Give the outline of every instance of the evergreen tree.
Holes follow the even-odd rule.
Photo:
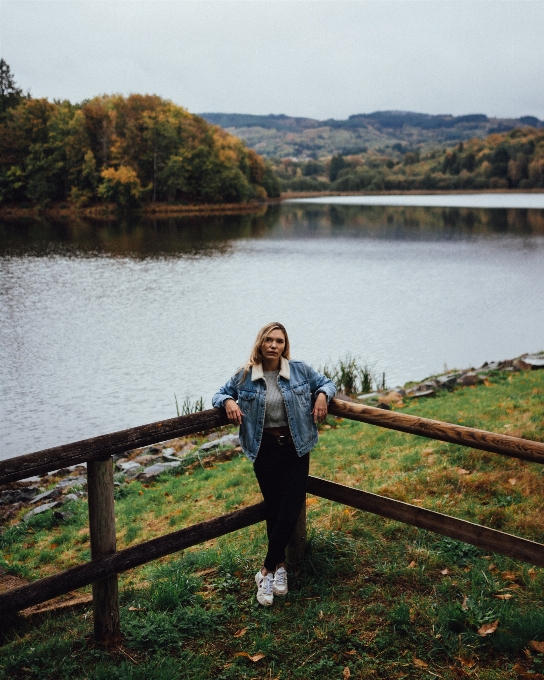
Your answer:
[[[4,59],[0,59],[0,116],[4,114],[8,109],[17,106],[23,97],[22,90],[21,88],[17,88],[10,68]]]

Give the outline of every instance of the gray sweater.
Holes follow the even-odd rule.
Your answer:
[[[275,428],[284,427],[288,425],[287,415],[283,396],[278,385],[278,380],[279,370],[268,372],[264,370],[264,378],[267,386],[266,399],[264,428]]]

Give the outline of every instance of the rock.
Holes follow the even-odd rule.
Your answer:
[[[471,371],[464,374],[459,378],[459,383],[465,386],[470,386],[475,385],[482,380],[476,373]]]
[[[57,486],[50,490],[35,496],[31,502],[33,505],[47,499],[55,499],[60,497],[62,493],[61,489]]]
[[[221,437],[220,433],[216,432],[211,432],[207,437],[208,441],[213,441]]]
[[[31,517],[44,512],[60,504],[57,500],[53,502],[44,504],[37,507],[27,513],[23,517],[23,521],[27,522]]]
[[[165,456],[170,456],[174,454],[175,453],[175,449],[172,447],[167,447],[162,450],[162,455]]]
[[[358,396],[357,399],[361,401],[364,401],[376,398],[380,396],[380,392],[373,392],[371,393],[363,394]]]
[[[228,447],[233,448],[239,445],[239,436],[235,434],[229,434],[209,442],[205,444],[200,447],[199,451],[209,451],[216,448],[223,447]]]
[[[65,489],[70,488],[77,486],[85,486],[87,483],[87,478],[84,476],[79,476],[73,477],[66,478],[57,484],[57,488]]]
[[[72,517],[73,517],[73,513],[67,512],[59,511],[55,510],[57,511],[54,511],[54,517],[59,521],[66,521]]]
[[[384,395],[380,396],[378,400],[378,406],[385,404],[389,405],[394,404],[401,404],[403,399],[403,395],[396,391],[392,391]]]
[[[134,461],[128,461],[124,462],[118,461],[116,465],[123,473],[127,473],[129,471],[133,469],[140,468],[141,466],[140,464]]]
[[[145,469],[137,475],[139,480],[151,480],[157,477],[165,471],[182,465],[182,461],[175,462],[157,463]]]
[[[512,368],[513,366],[513,360],[506,360],[498,363],[498,370],[504,370],[508,368]]]
[[[131,462],[144,466],[151,462],[156,460],[160,458],[160,455],[142,454],[132,460]]]
[[[528,355],[518,358],[512,362],[513,367],[518,370],[535,370],[544,368],[544,357],[536,355]]]
[[[8,505],[20,502],[24,503],[28,503],[37,495],[38,491],[36,488],[27,487],[25,488],[4,490],[0,496],[0,505]]]
[[[452,389],[456,385],[457,381],[457,374],[452,374],[448,375],[439,376],[436,380],[437,386],[444,389]]]
[[[195,445],[190,443],[183,446],[179,453],[181,455],[185,455],[189,453],[194,450],[195,446]]]
[[[179,457],[177,455],[171,454],[163,454],[162,458],[164,462],[172,462],[179,461]]]
[[[123,473],[125,478],[125,480],[129,481],[136,478],[144,470],[143,466],[137,465],[139,466],[134,467],[130,469],[125,473]]]
[[[69,493],[64,496],[64,501],[76,501],[80,498],[74,493]]]
[[[431,389],[432,390],[425,390],[410,392],[408,394],[409,397],[414,398],[429,397],[436,396],[436,391]]]

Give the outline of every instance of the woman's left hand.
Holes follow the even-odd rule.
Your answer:
[[[324,421],[326,417],[328,412],[327,405],[327,399],[324,393],[320,392],[317,396],[312,414],[316,423],[320,423]]]

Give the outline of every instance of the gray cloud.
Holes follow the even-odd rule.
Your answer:
[[[18,84],[35,95],[79,101],[101,93],[152,92],[171,99],[194,112],[215,111],[259,113],[282,113],[320,118],[343,118],[353,113],[387,109],[459,114],[479,112],[500,116],[535,115],[544,119],[544,42],[540,33],[544,22],[544,3],[540,0],[460,0],[258,1],[171,1],[3,0],[0,4],[0,51],[14,71]]]

